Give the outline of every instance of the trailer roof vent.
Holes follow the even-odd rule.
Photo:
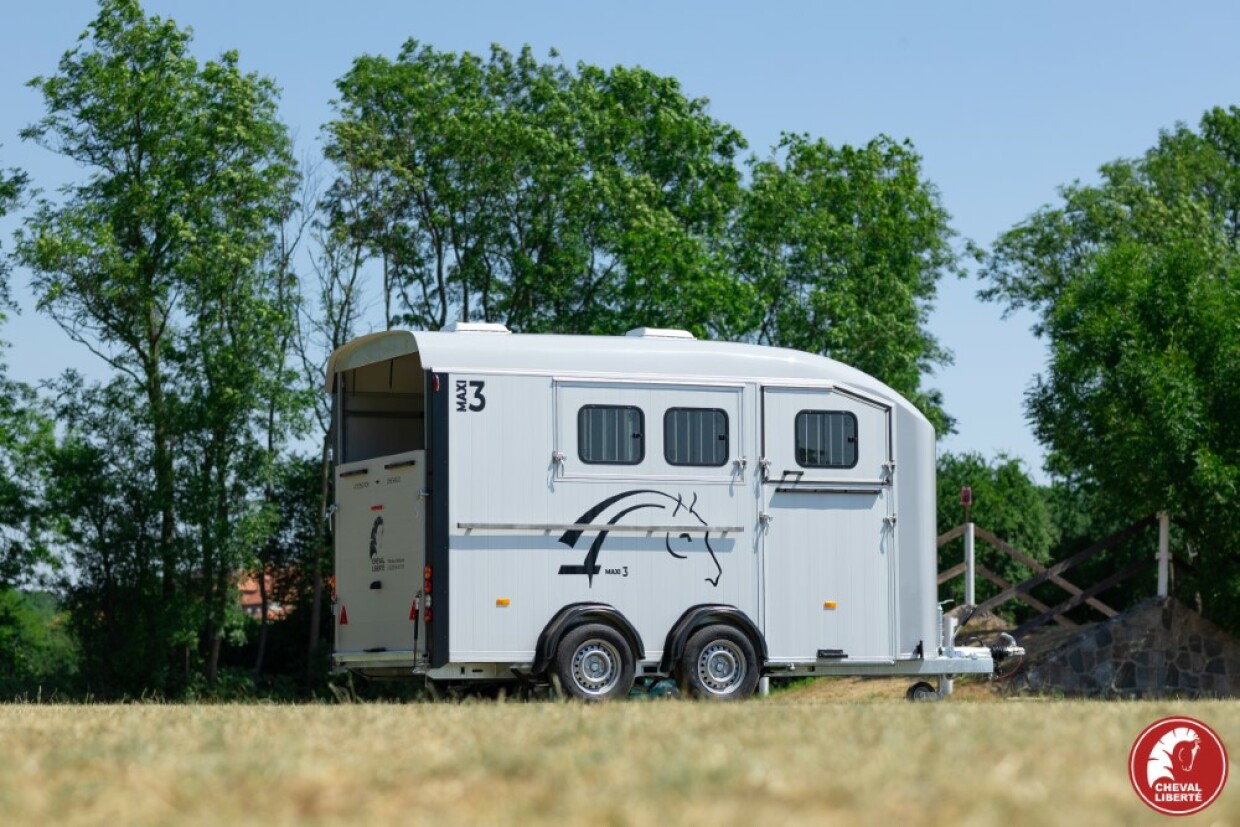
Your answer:
[[[504,324],[495,323],[471,322],[455,321],[450,323],[443,328],[443,332],[458,333],[500,333],[507,334],[511,332]]]
[[[640,327],[628,331],[625,335],[629,337],[648,338],[659,338],[693,340],[696,338],[693,334],[687,331],[679,329],[668,329],[662,328]]]

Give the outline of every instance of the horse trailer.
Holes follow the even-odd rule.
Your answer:
[[[458,323],[441,332],[390,331],[364,336],[338,349],[328,360],[327,383],[334,405],[335,502],[334,667],[374,677],[423,676],[432,680],[551,682],[577,698],[603,699],[628,695],[636,679],[672,678],[701,698],[730,698],[751,695],[761,676],[898,675],[940,678],[940,694],[952,675],[989,672],[1012,648],[956,647],[936,597],[935,430],[914,406],[880,381],[831,359],[779,348],[698,340],[685,331],[641,328],[621,337],[510,334],[502,325]],[[931,685],[918,682],[909,692],[931,694]]]

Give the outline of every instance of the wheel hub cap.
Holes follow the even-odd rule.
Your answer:
[[[604,695],[615,687],[620,677],[620,657],[618,651],[606,641],[598,640],[590,640],[583,643],[574,654],[572,668],[574,682],[583,692],[593,695]]]
[[[728,694],[735,691],[743,681],[745,676],[745,665],[743,655],[735,645],[728,641],[718,641],[705,648],[698,660],[698,674],[702,683],[709,691],[719,694]]]

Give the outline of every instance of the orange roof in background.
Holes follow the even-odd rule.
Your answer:
[[[238,581],[239,602],[243,611],[250,617],[261,618],[262,604],[258,579],[251,575],[243,575]],[[270,599],[273,587],[273,578],[269,575],[265,575],[265,581],[268,595],[268,619],[282,619],[289,612],[285,606]]]

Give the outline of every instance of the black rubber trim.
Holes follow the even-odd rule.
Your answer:
[[[534,662],[531,670],[534,675],[544,674],[551,665],[561,640],[568,631],[584,623],[601,622],[612,626],[626,638],[634,654],[635,663],[645,658],[644,643],[633,625],[621,612],[609,604],[590,602],[582,602],[566,605],[546,624],[537,641]]]
[[[702,604],[688,608],[668,632],[660,667],[662,674],[671,674],[675,664],[681,659],[689,638],[701,627],[718,623],[735,627],[749,638],[761,662],[758,667],[764,669],[768,656],[768,648],[764,637],[754,622],[741,609],[725,604]]]
[[[433,619],[427,630],[430,666],[436,668],[446,665],[449,659],[449,598],[450,594],[449,543],[449,381],[448,374],[438,374],[428,371],[426,376],[430,412],[426,445],[429,456],[427,488],[430,493],[427,505],[427,558],[432,568],[431,608]]]

